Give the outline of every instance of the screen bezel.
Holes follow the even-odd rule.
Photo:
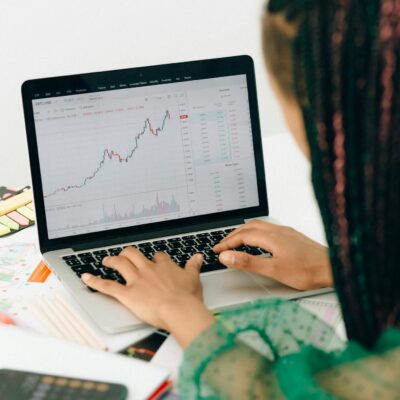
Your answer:
[[[121,242],[128,241],[132,237],[148,236],[148,232],[170,232],[178,234],[190,227],[200,226],[210,222],[223,226],[224,221],[242,220],[262,216],[268,216],[268,205],[258,105],[256,84],[253,60],[249,55],[215,59],[195,61],[110,71],[30,80],[23,83],[22,88],[22,95],[33,188],[38,232],[40,248],[42,252],[78,246],[84,248],[86,243],[90,248],[92,242],[102,242],[106,243],[118,237]],[[49,239],[48,235],[41,176],[32,101],[36,99],[42,99],[69,94],[71,90],[76,93],[99,91],[100,87],[114,85],[116,91],[129,81],[146,82],[157,80],[162,84],[163,77],[181,77],[185,80],[191,80],[213,78],[246,74],[247,81],[250,113],[257,178],[259,206],[210,214],[129,227],[53,239]]]

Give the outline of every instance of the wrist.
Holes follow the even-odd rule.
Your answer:
[[[163,303],[160,309],[160,314],[162,322],[163,328],[171,333],[177,340],[182,347],[185,348],[201,333],[214,323],[215,319],[212,313],[207,309],[202,301],[196,297],[192,296],[186,296],[173,299]]]
[[[316,285],[319,287],[333,287],[334,284],[331,265],[327,248],[324,248],[324,255],[323,260],[324,260],[322,264],[321,263],[318,269],[316,269],[320,272],[316,275]]]

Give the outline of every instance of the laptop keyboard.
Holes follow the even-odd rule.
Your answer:
[[[167,253],[180,267],[184,267],[193,254],[201,252],[204,256],[204,262],[200,273],[204,273],[226,269],[226,267],[219,262],[218,255],[211,249],[217,244],[226,236],[235,229],[233,228],[225,229],[193,234],[170,238],[143,242],[121,247],[113,247],[91,251],[82,252],[62,257],[65,262],[75,273],[79,277],[86,272],[100,277],[118,282],[122,284],[126,283],[123,277],[115,270],[105,267],[102,263],[103,258],[107,256],[114,256],[119,255],[123,248],[131,246],[139,249],[150,261],[158,250]],[[235,249],[238,251],[243,251],[253,255],[261,255],[270,256],[272,254],[260,248],[251,247],[245,245]]]

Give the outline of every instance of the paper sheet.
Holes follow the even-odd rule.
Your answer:
[[[329,325],[333,327],[339,336],[343,340],[347,340],[346,334],[340,307],[337,297],[333,292],[329,294],[306,298],[301,299],[297,301],[301,306],[305,308],[309,311],[315,314],[321,319]]]
[[[74,310],[76,315],[87,324],[101,339],[107,346],[111,352],[116,352],[151,333],[154,329],[148,328],[112,335],[103,333],[52,273],[43,283],[27,281],[36,267],[40,263],[42,258],[40,253],[35,229],[30,228],[9,237],[1,239],[0,246],[0,311],[5,313],[11,317],[19,327],[48,335],[52,334],[44,323],[32,311],[31,304],[39,302],[42,298],[51,298],[56,293],[62,296]]]

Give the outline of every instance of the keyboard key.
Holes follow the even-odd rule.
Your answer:
[[[201,273],[205,273],[215,271],[227,269],[224,265],[218,262],[216,262],[212,263],[203,265],[201,269]]]
[[[109,254],[107,252],[107,250],[103,249],[101,250],[93,251],[93,254],[96,256],[105,255]]]
[[[195,239],[195,236],[193,235],[189,235],[187,236],[183,236],[182,239],[185,240],[191,240]]]
[[[165,251],[169,249],[170,248],[166,245],[164,244],[160,244],[158,245],[154,245],[154,249],[157,251]]]
[[[78,257],[83,258],[88,257],[92,257],[92,254],[89,252],[85,252],[87,253],[82,253],[78,254]]]
[[[95,276],[103,277],[104,275],[103,271],[100,269],[96,269],[91,272],[90,273]]]
[[[184,246],[194,246],[196,243],[196,241],[192,240],[184,240],[183,243]]]
[[[145,246],[147,247],[140,248],[140,251],[144,253],[154,253],[155,251],[153,247],[151,246]]]
[[[249,248],[245,251],[248,253],[252,255],[262,255],[263,253],[262,251],[257,248]]]
[[[81,257],[81,261],[86,264],[95,263],[96,261],[96,259],[94,257],[90,256],[88,257]]]
[[[194,247],[184,247],[180,250],[184,253],[187,254],[194,254],[196,251]]]
[[[206,244],[200,244],[195,246],[196,251],[201,252],[211,250],[211,249],[210,245]]]
[[[224,234],[224,232],[220,230],[221,231],[214,231],[210,232],[212,236],[218,236],[216,235],[221,236],[219,235],[223,236]]]
[[[227,228],[229,229],[225,229],[224,231],[227,235],[228,234],[234,231],[236,229],[234,228]]]
[[[108,270],[102,277],[103,279],[112,280],[116,280],[116,278],[113,272],[111,271],[113,270]],[[98,272],[100,275],[100,271],[95,271]]]
[[[72,266],[81,265],[81,261],[76,258],[77,259],[70,259],[65,261],[67,265]]]
[[[225,236],[219,235],[212,235],[211,240],[211,241],[216,242],[220,242],[224,237]]]
[[[203,244],[210,244],[211,242],[209,238],[207,237],[199,237],[198,239],[197,237],[197,242]]]
[[[122,250],[122,248],[120,247],[115,247],[117,248],[113,248],[109,249],[110,256],[111,255],[119,255]]]
[[[179,242],[171,242],[170,244],[169,242],[169,247],[172,248],[181,248],[183,247],[183,243]]]
[[[218,255],[212,250],[207,250],[203,252],[204,256],[207,257],[215,257]]]
[[[243,245],[240,246],[234,249],[237,251],[244,252],[248,251],[247,250],[247,246]]]
[[[73,260],[77,259],[76,255],[67,255],[69,256],[65,256],[61,257],[64,258],[62,259],[66,261],[69,260]]]
[[[153,242],[153,245],[160,245],[165,244],[168,242],[165,240],[157,240]]]
[[[103,262],[96,262],[92,264],[94,268],[95,269],[102,268],[105,266],[101,263]]]
[[[90,272],[95,270],[95,268],[90,264],[83,264],[82,266],[81,264],[81,267],[85,272],[92,273]]]
[[[188,261],[190,259],[190,255],[186,254],[181,254],[183,255],[177,256],[175,257],[180,261]]]
[[[205,238],[210,236],[210,233],[206,232],[202,233],[197,234],[197,237],[200,238]]]
[[[181,242],[181,238],[177,237],[178,238],[171,238],[167,240],[168,243]]]
[[[169,249],[165,252],[171,256],[180,255],[183,253],[179,250],[181,249]]]
[[[150,242],[144,242],[139,244],[138,245],[138,246],[141,250],[141,248],[150,247],[152,246],[152,243]]]
[[[85,265],[76,266],[72,267],[72,270],[80,277],[83,273],[87,273],[94,274],[96,270],[89,264],[83,264]]]

